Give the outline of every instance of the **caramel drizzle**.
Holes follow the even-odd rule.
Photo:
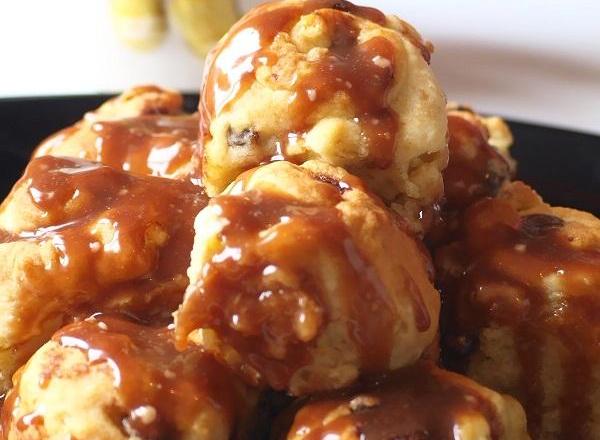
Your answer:
[[[122,170],[140,175],[150,175],[164,177],[178,176],[178,172],[192,161],[193,153],[197,146],[199,120],[197,115],[183,116],[146,115],[132,118],[99,120],[90,124],[91,137],[88,145],[81,145],[82,151],[94,151],[85,158]],[[53,154],[53,150],[83,128],[78,124],[60,132],[44,142],[35,153],[36,157],[48,154]]]
[[[481,414],[489,424],[492,439],[499,439],[503,431],[502,423],[493,404],[477,390],[477,385],[470,383],[467,379],[457,376],[421,362],[417,365],[399,370],[383,378],[367,380],[351,389],[314,398],[297,413],[293,425],[289,431],[288,439],[296,435],[304,440],[323,440],[331,438],[344,438],[350,433],[354,433],[356,437],[364,440],[395,439],[428,439],[451,440],[456,439],[454,429],[461,424],[461,420],[465,414]]]
[[[449,114],[448,119],[449,145],[449,163],[444,172],[445,197],[447,202],[446,208],[451,210],[464,209],[481,198],[487,196],[495,196],[501,185],[510,178],[510,170],[507,162],[488,142],[486,133],[479,127],[465,118],[457,115]]]
[[[311,129],[315,122],[313,115],[320,105],[331,100],[337,94],[342,92],[350,97],[355,113],[355,120],[360,123],[363,135],[369,148],[369,165],[379,168],[389,167],[394,157],[395,138],[399,128],[396,114],[387,103],[387,97],[393,85],[395,72],[395,52],[392,43],[383,37],[376,37],[362,43],[357,41],[358,31],[352,15],[382,24],[387,20],[382,13],[371,8],[358,7],[347,1],[314,0],[284,5],[277,3],[266,4],[250,13],[235,26],[211,55],[207,63],[200,108],[201,118],[201,139],[210,139],[209,124],[216,115],[229,108],[254,82],[256,69],[262,65],[274,65],[278,59],[268,48],[278,33],[288,31],[302,15],[315,12],[326,21],[332,35],[332,43],[327,55],[310,63],[312,73],[306,75],[294,84],[294,98],[290,104],[290,129],[281,133],[278,139],[280,154],[271,160],[295,160],[286,151],[287,145]]]
[[[180,353],[175,350],[171,332],[165,328],[142,326],[113,316],[95,315],[91,318],[68,326],[54,335],[53,340],[63,347],[79,349],[86,353],[90,366],[107,365],[112,372],[114,387],[118,393],[120,403],[105,409],[125,435],[135,435],[141,438],[180,438],[183,432],[189,432],[198,415],[208,407],[224,416],[232,427],[243,405],[240,393],[236,389],[236,381],[213,359],[197,350],[190,350]],[[24,431],[31,426],[44,425],[44,411],[38,408],[33,413],[22,415],[14,424],[17,430]],[[20,404],[18,395],[13,390],[2,412],[4,435],[8,434],[13,412]],[[57,365],[51,365],[40,378],[41,389],[48,387],[56,374]],[[144,417],[143,412],[149,413],[151,417]],[[19,379],[14,389],[19,390]]]
[[[322,290],[321,270],[318,258],[327,254],[327,264],[334,264],[340,272],[340,286],[336,301],[341,300],[349,311],[348,330],[359,349],[363,368],[367,371],[382,371],[388,367],[391,350],[391,334],[394,318],[388,295],[376,272],[360,253],[334,206],[318,206],[306,205],[277,194],[253,190],[241,195],[216,197],[210,201],[208,209],[216,209],[226,225],[219,234],[223,248],[203,268],[200,283],[187,291],[186,302],[179,312],[177,333],[183,341],[194,328],[209,328],[214,330],[275,388],[285,389],[294,371],[311,361],[309,352],[321,331],[331,318],[330,300]],[[322,190],[327,191],[333,201],[340,200],[339,188],[323,183]]]
[[[587,424],[590,419],[591,403],[585,399],[589,395],[591,375],[590,366],[600,361],[600,329],[596,318],[600,315],[600,296],[596,295],[600,282],[600,249],[576,249],[569,243],[570,238],[559,232],[565,223],[560,218],[545,214],[535,214],[520,218],[514,209],[501,200],[485,199],[469,209],[465,217],[467,268],[464,280],[454,280],[444,286],[446,303],[454,325],[462,335],[476,335],[481,328],[494,324],[508,326],[514,330],[522,372],[519,398],[526,409],[531,435],[539,435],[542,419],[543,390],[541,380],[543,345],[548,335],[558,338],[567,352],[561,359],[566,379],[560,399],[561,430],[574,438],[584,438],[587,434]],[[558,299],[552,298],[545,283],[553,279],[560,281]],[[493,291],[503,285],[504,293],[495,296]]]
[[[40,243],[49,242],[59,256],[45,267],[32,267],[29,274],[29,286],[35,294],[30,296],[35,299],[41,294],[47,298],[47,308],[73,313],[81,308],[83,312],[110,311],[123,311],[134,315],[141,319],[170,319],[169,314],[180,304],[186,284],[186,271],[189,264],[194,233],[193,224],[195,216],[208,201],[202,190],[190,183],[150,177],[135,177],[96,163],[79,160],[46,156],[32,160],[17,188],[24,185],[34,206],[42,211],[37,220],[38,228],[3,237],[7,241],[34,241]],[[48,315],[40,312],[38,301],[29,301],[21,307],[22,321],[29,330]],[[104,224],[113,237],[101,243],[93,229]],[[113,265],[110,269],[105,265],[110,261]],[[152,246],[148,245],[149,240],[157,242]]]

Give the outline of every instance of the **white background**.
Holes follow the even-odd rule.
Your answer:
[[[600,0],[512,0],[496,1],[474,0],[445,1],[425,0],[358,0],[357,2],[376,6],[389,13],[396,13],[416,26],[424,36],[434,42],[436,49],[433,59],[433,66],[450,99],[473,105],[478,109],[524,120],[600,133]],[[198,90],[200,84],[202,64],[186,48],[177,32],[171,32],[162,46],[151,53],[135,53],[121,46],[114,35],[109,17],[107,0],[0,0],[0,97],[7,96],[85,93],[117,91],[133,84],[153,82],[190,91]],[[239,0],[246,6],[253,0]]]

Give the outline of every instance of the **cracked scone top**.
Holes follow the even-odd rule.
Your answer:
[[[207,61],[200,109],[201,115],[203,179],[210,196],[219,193],[242,172],[265,162],[284,159],[298,164],[315,158],[342,167],[366,181],[372,190],[410,220],[414,228],[421,230],[418,220],[421,211],[427,211],[443,192],[441,173],[447,161],[445,98],[428,65],[431,49],[411,26],[396,17],[384,15],[375,9],[356,6],[346,1],[313,0],[275,2],[258,7],[243,18],[221,41]]]
[[[318,161],[310,161],[299,167],[284,161],[269,164],[243,174],[226,192],[212,199],[196,219],[197,230],[189,271],[190,283],[183,303],[176,315],[176,334],[180,344],[198,344],[244,375],[251,384],[271,386],[297,395],[346,386],[364,372],[383,372],[413,363],[434,342],[437,332],[439,297],[431,282],[431,267],[428,254],[400,220],[365,190],[361,181],[343,170]]]

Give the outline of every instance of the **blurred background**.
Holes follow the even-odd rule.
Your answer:
[[[600,134],[600,2],[593,0],[506,0],[499,2],[472,0],[445,1],[439,0],[355,0],[400,16],[413,24],[436,48],[432,64],[450,100],[468,104],[479,110],[521,120]],[[220,33],[237,14],[260,2],[249,0],[237,0],[234,10],[226,0],[212,0],[218,4],[219,12],[208,14],[201,4],[210,0],[156,0],[154,8],[141,14],[137,0],[17,0],[0,0],[0,97],[104,93],[116,92],[137,83],[156,83],[195,93],[201,85],[202,55],[212,35]],[[129,24],[145,15],[145,20],[137,20],[135,27]]]

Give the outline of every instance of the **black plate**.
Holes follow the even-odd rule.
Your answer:
[[[530,184],[551,204],[578,208],[600,215],[600,137],[570,131],[510,121],[510,125],[515,135],[515,145],[511,151],[519,164],[518,178]],[[44,138],[54,132],[77,121],[88,110],[95,108],[109,97],[104,95],[86,96],[3,99],[0,104],[0,200],[3,199],[22,172],[34,147]],[[186,97],[186,106],[191,112],[196,107],[197,97],[190,95]]]

